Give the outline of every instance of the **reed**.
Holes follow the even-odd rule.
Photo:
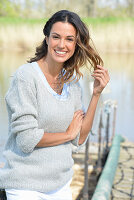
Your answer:
[[[134,52],[134,41],[133,37],[134,29],[134,23],[129,21],[130,22],[121,22],[117,24],[113,24],[105,26],[106,27],[99,25],[95,27],[90,27],[91,32],[91,36],[98,50],[105,52]]]
[[[37,44],[38,43],[42,40],[43,36],[42,29],[41,25],[27,26],[29,25],[22,24],[24,25],[17,26],[13,26],[9,25],[1,27],[0,28],[0,46],[1,50],[10,50],[14,51],[15,50],[24,51],[34,49]]]
[[[114,20],[110,20],[113,22],[110,22],[105,19],[102,21],[92,19],[89,20],[85,19],[85,21],[89,27],[91,37],[95,43],[95,45],[99,51],[104,52],[112,51],[116,52],[134,52],[134,42],[133,38],[134,28],[134,24],[133,20],[118,20],[115,24]],[[19,20],[15,23],[3,23],[7,25],[4,25],[0,20],[0,49],[2,50],[19,51],[28,51],[35,50],[35,47],[40,44],[40,43],[44,37],[42,31],[44,24],[43,20],[37,23],[31,21],[31,23],[24,23],[26,22],[19,23]]]

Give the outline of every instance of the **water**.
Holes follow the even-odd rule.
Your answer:
[[[6,107],[4,98],[5,94],[8,89],[10,83],[11,77],[11,76],[18,67],[19,66],[22,64],[26,63],[26,61],[32,54],[33,53],[29,54],[21,53],[3,52],[3,54],[1,51],[0,56],[0,160],[2,160],[2,152],[7,138],[8,132],[8,119]]]
[[[134,136],[133,132],[134,128],[134,121],[133,123],[134,115],[134,73],[133,62],[134,54],[110,54],[104,56],[106,66],[109,66],[109,68],[111,79],[110,83],[111,93],[109,93],[109,98],[117,100],[118,104],[117,113],[116,130],[116,134],[117,133],[121,134],[127,138],[131,141],[134,141]]]
[[[134,128],[134,124],[133,120],[134,114],[134,75],[133,60],[134,54],[122,54],[112,53],[102,55],[105,65],[108,69],[111,77],[109,88],[110,92],[102,95],[102,100],[110,99],[118,101],[117,115],[116,120],[116,133],[121,134],[129,140],[134,142],[134,136],[133,132]],[[4,98],[6,92],[9,86],[10,81],[10,77],[12,74],[21,64],[26,63],[26,61],[33,53],[13,53],[5,52],[0,54],[0,156],[2,151],[7,137],[8,127],[8,120],[6,108]],[[90,98],[89,91],[89,85],[90,77],[87,73],[83,80],[82,85],[84,92],[84,102],[87,106]]]

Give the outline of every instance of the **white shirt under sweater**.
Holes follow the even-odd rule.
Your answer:
[[[68,85],[66,98],[56,98],[45,86],[39,74],[35,68],[36,62],[25,64],[19,67],[14,76],[9,89],[5,97],[9,119],[9,137],[4,151],[4,155],[6,159],[6,163],[4,168],[0,170],[0,188],[27,189],[42,192],[49,192],[54,191],[64,186],[72,177],[73,173],[72,168],[73,164],[71,143],[79,147],[78,143],[79,139],[79,134],[76,139],[71,142],[67,142],[60,145],[49,147],[37,148],[36,146],[43,136],[44,132],[65,132],[72,120],[75,111],[82,108],[81,97],[81,89],[78,83],[71,83]]]

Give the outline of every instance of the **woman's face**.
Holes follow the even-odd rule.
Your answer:
[[[58,63],[63,63],[67,60],[74,54],[76,43],[76,29],[70,23],[64,22],[55,22],[57,23],[53,24],[52,29],[51,29],[49,37],[46,38],[46,40],[48,47],[48,51],[47,56],[55,62]]]

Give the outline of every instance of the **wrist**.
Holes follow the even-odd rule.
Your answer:
[[[67,135],[68,141],[69,141],[73,140],[72,135],[73,134],[69,134],[71,133],[67,130],[65,133],[66,137]]]
[[[101,93],[93,93],[92,97],[93,96],[99,98],[101,95]]]

